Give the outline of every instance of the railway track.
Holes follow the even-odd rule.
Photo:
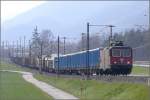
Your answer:
[[[149,84],[150,86],[150,77],[147,75],[137,75],[132,74],[128,75],[120,75],[116,76],[108,75],[96,75],[90,76],[89,80],[90,79],[91,80],[95,80],[107,82],[119,82],[134,83]],[[84,76],[78,75],[69,75],[59,74],[59,78],[60,77],[64,78],[68,78],[72,79],[75,78],[83,80],[86,80],[87,78],[87,77],[85,74]],[[42,72],[44,74],[49,76],[56,77],[58,76],[56,73]],[[34,75],[34,73],[38,73],[38,70],[34,70],[33,73]]]
[[[108,82],[122,82],[133,83],[137,83],[148,84],[149,78],[148,76],[141,76],[130,75],[126,76],[100,76],[96,77],[98,76],[94,77],[94,79]]]
[[[121,82],[130,83],[134,83],[147,84],[145,85],[150,84],[150,77],[147,75],[135,75],[131,74],[129,75],[124,76],[126,75],[111,76],[113,75],[94,75],[89,77],[90,80],[96,80],[106,82]],[[59,77],[65,78],[69,78],[71,79],[75,78],[77,79],[86,80],[87,78],[87,76],[73,75],[69,75],[59,74]],[[58,75],[54,73],[50,73],[44,72],[44,74],[55,77],[58,77]]]

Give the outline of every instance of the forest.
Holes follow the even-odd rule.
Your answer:
[[[113,39],[117,41],[123,41],[126,46],[129,46],[133,48],[133,59],[136,60],[146,60],[150,59],[150,30],[148,29],[129,29],[125,32],[113,33]],[[42,55],[46,55],[50,56],[52,54],[57,54],[58,50],[58,40],[51,31],[52,30],[46,29],[44,30],[40,33],[37,32],[37,29],[35,29],[33,35],[31,39],[31,45],[30,43],[31,48],[32,56],[36,57],[37,55],[38,57],[42,48]],[[67,41],[67,37],[59,37],[59,42],[60,54],[65,54],[86,50],[86,33],[82,33],[80,38],[76,40],[77,39],[75,39],[71,41]],[[99,48],[103,48],[108,46],[109,40],[109,36],[99,35],[99,33],[90,33],[90,49]]]

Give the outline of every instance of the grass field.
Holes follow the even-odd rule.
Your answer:
[[[36,78],[40,80],[44,81],[54,86],[62,89],[73,94],[78,97],[79,97],[84,100],[88,99],[89,100],[124,100],[150,100],[150,87],[147,86],[142,84],[124,83],[119,83],[121,82],[115,83],[101,82],[94,80],[85,80],[73,79],[57,78],[44,75],[35,75]]]
[[[6,62],[2,61],[1,62],[0,70],[10,70],[23,71],[32,71],[32,70],[28,68],[22,67],[18,65],[10,63],[10,64]]]
[[[0,72],[0,100],[53,100],[52,97],[48,96],[47,94],[43,92],[38,88],[31,84],[27,82],[23,79],[21,74],[8,72]],[[14,65],[9,64],[2,62],[4,63],[1,63],[0,69],[3,70],[1,69],[10,70],[29,70],[25,68],[21,68]]]
[[[144,75],[148,75],[149,73],[149,68],[137,66],[134,66],[132,70],[132,74],[141,74],[139,75],[143,74]]]
[[[76,96],[82,99],[83,100],[120,100],[150,100],[150,87],[147,86],[143,84],[124,83],[119,83],[121,82],[115,83],[109,83],[92,80],[86,80],[72,79],[58,78],[44,75],[44,74],[42,75],[37,72],[37,73],[34,74],[34,77],[38,79],[38,80],[45,81],[45,82],[61,89],[70,93],[71,93]],[[31,69],[19,67],[19,66],[7,64],[5,63],[3,67],[0,68],[3,69],[9,69],[22,70],[31,71]],[[133,71],[137,74],[137,73],[144,73],[143,70],[144,69],[142,69],[138,67],[134,67]],[[27,99],[25,100],[29,100],[31,99]],[[21,99],[16,99],[19,100]],[[45,99],[40,99],[43,100]]]
[[[16,73],[6,72],[0,72],[0,100],[52,100],[52,98],[45,93],[43,92],[39,89],[33,85],[25,81],[20,74]]]

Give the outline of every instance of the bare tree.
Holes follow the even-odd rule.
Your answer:
[[[46,29],[42,31],[40,35],[40,40],[42,41],[43,45],[43,55],[49,55],[50,57],[51,53],[53,53],[53,47],[54,37],[52,32],[51,31],[51,30]]]
[[[40,53],[40,33],[38,33],[37,26],[34,30],[31,43],[31,48],[32,56],[34,57],[38,57]]]
[[[32,38],[31,47],[32,56],[35,57],[39,57],[41,53],[41,48],[42,50],[42,55],[51,55],[52,51],[53,39],[54,37],[51,31],[52,30],[46,29],[42,30],[42,32],[40,33],[38,33],[37,26],[34,30]]]
[[[94,33],[90,35],[90,49],[98,48],[102,46],[103,45],[104,37],[99,33]],[[87,40],[86,42],[87,37],[86,39],[86,33],[85,35],[81,37],[81,38],[77,44],[77,49],[81,51],[82,50],[86,50],[86,44]]]

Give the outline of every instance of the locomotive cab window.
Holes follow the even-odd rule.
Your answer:
[[[121,55],[121,50],[119,49],[112,49],[112,56],[115,57],[120,57]]]
[[[122,56],[125,57],[130,57],[131,55],[131,50],[129,49],[123,49],[122,52]]]

